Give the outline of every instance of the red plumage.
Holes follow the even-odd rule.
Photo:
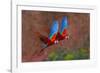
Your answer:
[[[62,34],[58,32],[57,36],[57,40],[60,41],[66,39],[66,37],[68,37],[68,33],[67,29],[64,29],[64,32],[63,30]],[[69,38],[67,38],[67,39],[68,39]]]

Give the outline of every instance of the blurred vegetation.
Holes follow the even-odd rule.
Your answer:
[[[85,59],[89,59],[89,55],[90,57],[89,53],[89,49],[84,48],[80,48],[76,50],[71,50],[64,48],[60,48],[62,47],[58,48],[54,51],[50,53],[49,53],[48,57],[48,61],[52,61],[61,60],[78,60]]]

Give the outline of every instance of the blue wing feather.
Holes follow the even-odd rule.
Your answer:
[[[68,28],[68,20],[67,16],[64,16],[62,19],[60,30],[60,34],[62,34],[64,30],[64,29]]]
[[[58,31],[58,21],[54,20],[56,21],[53,21],[53,24],[50,30],[49,39],[51,39],[55,33],[56,34]]]

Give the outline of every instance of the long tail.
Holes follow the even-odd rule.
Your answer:
[[[47,47],[46,45],[45,47],[41,49],[38,53],[38,55],[39,55],[44,52]]]

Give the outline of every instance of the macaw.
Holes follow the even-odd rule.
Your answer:
[[[45,46],[41,49],[40,53],[41,52],[46,48],[51,45],[56,44],[60,41],[66,39],[68,39],[69,35],[68,34],[68,20],[66,16],[65,15],[62,19],[61,26],[60,27],[60,31],[58,33],[58,21],[54,20],[52,26],[50,30],[50,33],[48,37],[42,36],[44,37],[40,39],[44,42]]]
[[[48,37],[42,36],[44,37],[40,38],[42,42],[43,41],[45,45],[43,48],[44,49],[41,49],[40,53],[42,51],[49,46],[57,43],[57,39],[55,38],[57,38],[58,28],[58,21],[54,20],[52,26],[50,30],[50,33]]]
[[[57,40],[60,41],[66,39],[70,38],[69,37],[68,32],[68,20],[67,16],[63,16],[60,28],[60,32],[57,33]]]

